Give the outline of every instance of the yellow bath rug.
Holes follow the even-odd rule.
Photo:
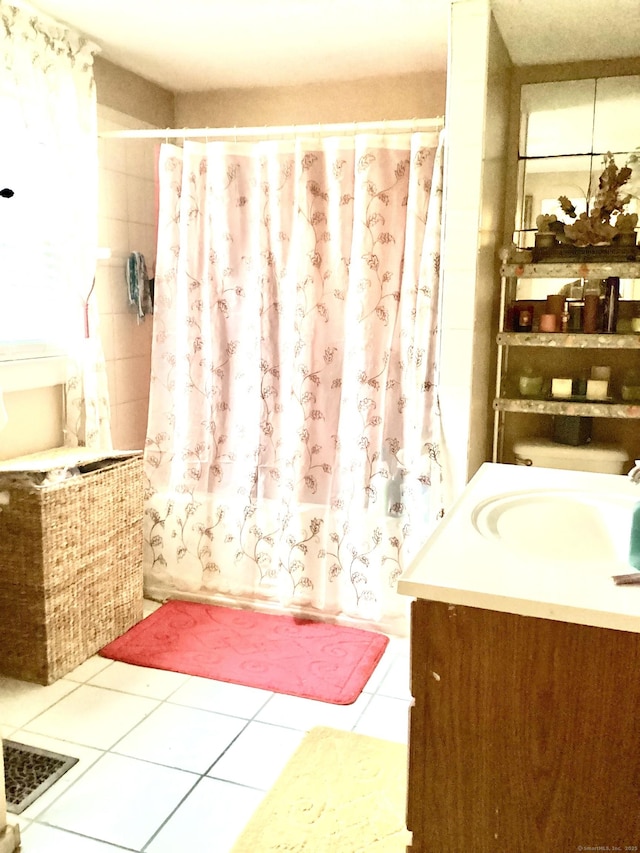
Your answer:
[[[307,734],[271,790],[267,793],[233,848],[233,853],[298,853],[404,853],[412,838],[405,825],[407,761],[407,745],[354,733],[318,726]]]

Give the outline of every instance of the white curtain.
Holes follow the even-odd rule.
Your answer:
[[[408,601],[396,593],[396,580],[440,513],[439,424],[436,387],[443,144],[436,132],[398,135],[362,135],[282,142],[163,145],[160,156],[160,202],[149,424],[145,455],[148,488],[145,517],[145,576],[148,593],[261,604],[281,609],[309,611],[404,630]]]
[[[17,342],[37,340],[60,346],[68,355],[66,442],[111,448],[109,405],[103,356],[97,326],[97,310],[90,296],[94,279],[97,244],[97,185],[98,179],[96,98],[93,68],[95,46],[63,26],[39,17],[38,13],[0,0],[3,32],[1,47],[3,67],[0,77],[0,108],[2,115],[2,184],[15,189],[15,197],[3,203],[2,261],[4,309],[8,334]]]

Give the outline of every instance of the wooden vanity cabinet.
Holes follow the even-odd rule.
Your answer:
[[[640,850],[640,634],[418,599],[412,603],[411,652],[411,692],[407,826],[414,836],[409,853],[480,853],[500,851],[511,853],[567,853],[583,849]]]

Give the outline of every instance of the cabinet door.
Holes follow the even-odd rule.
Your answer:
[[[412,853],[443,853],[513,851],[566,851],[592,847],[631,849],[640,843],[640,755],[636,719],[640,705],[640,635],[428,601],[416,601],[412,614],[413,714],[410,734],[409,819],[413,837]]]

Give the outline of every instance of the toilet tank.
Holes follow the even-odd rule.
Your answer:
[[[616,446],[594,443],[578,446],[565,445],[545,439],[526,439],[513,442],[513,446],[516,464],[558,469],[579,470],[598,473],[623,474],[627,472],[629,457],[624,450]]]

